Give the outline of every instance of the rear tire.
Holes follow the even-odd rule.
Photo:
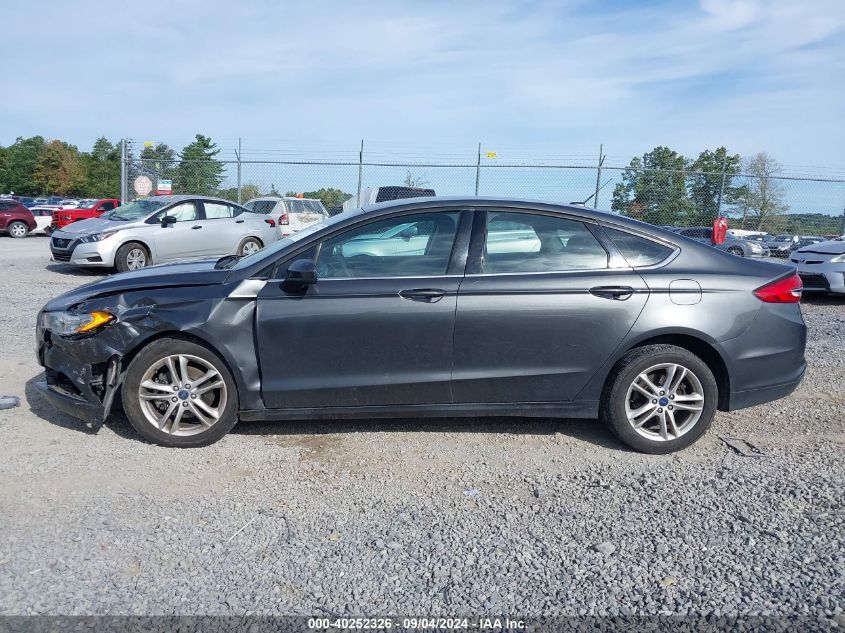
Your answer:
[[[8,233],[11,237],[16,238],[22,238],[26,237],[29,232],[28,226],[23,222],[18,221],[14,221],[9,224],[7,228]]]
[[[151,264],[148,250],[142,244],[135,242],[130,242],[121,246],[117,251],[115,258],[115,267],[118,272],[126,272],[132,270],[138,270]]]
[[[745,257],[744,252],[741,248],[735,247],[731,247],[727,249],[727,252],[740,257]]]
[[[600,418],[621,441],[637,451],[654,454],[664,454],[674,452],[690,446],[704,434],[714,420],[718,396],[718,387],[712,372],[703,360],[688,350],[677,346],[661,344],[632,349],[615,365],[605,384],[600,405]]]
[[[205,347],[182,339],[164,338],[155,341],[142,349],[129,365],[121,389],[124,410],[130,422],[137,432],[148,440],[162,446],[184,448],[207,446],[219,440],[237,424],[238,399],[237,388],[230,371],[219,356]]]
[[[260,250],[263,246],[259,240],[255,238],[249,237],[242,241],[237,250],[237,254],[243,256],[250,255]]]

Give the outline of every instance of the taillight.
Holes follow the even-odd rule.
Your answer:
[[[272,227],[275,227],[276,225],[275,221],[272,219],[268,219],[270,218],[263,220],[267,223]]]
[[[803,288],[803,284],[798,274],[793,274],[792,276],[769,283],[755,290],[754,294],[762,301],[770,303],[799,303]]]
[[[289,223],[289,218],[287,213],[282,213],[279,218],[278,223],[280,226],[283,225],[288,225]]]

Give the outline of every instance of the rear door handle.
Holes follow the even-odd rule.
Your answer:
[[[412,289],[400,291],[399,294],[402,298],[415,301],[421,301],[431,303],[438,301],[444,296],[446,295],[446,291],[441,289]]]
[[[196,225],[191,227],[193,230],[200,229],[203,227],[200,225]]]
[[[244,220],[240,219],[242,220],[236,220],[235,223],[239,223],[239,224],[244,222]]]
[[[598,297],[616,300],[627,300],[635,292],[634,288],[626,286],[598,286],[590,288],[589,292],[593,295]]]

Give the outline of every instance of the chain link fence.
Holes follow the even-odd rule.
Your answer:
[[[578,203],[613,211],[657,225],[677,227],[709,226],[718,215],[727,215],[731,230],[832,238],[845,234],[845,178],[779,175],[761,178],[752,174],[649,169],[591,164],[586,160],[563,162],[511,161],[479,154],[476,161],[415,160],[411,161],[369,160],[362,153],[354,160],[249,159],[194,161],[162,161],[125,157],[123,173],[126,199],[135,199],[143,189],[136,187],[139,177],[146,176],[155,190],[160,181],[171,181],[172,193],[220,196],[241,204],[260,196],[303,196],[320,198],[328,209],[339,208],[342,202],[367,187],[400,185],[431,189],[439,196],[499,196],[534,199],[560,203]]]

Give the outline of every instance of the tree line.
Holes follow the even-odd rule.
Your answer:
[[[744,160],[737,154],[729,154],[725,147],[702,151],[696,159],[689,159],[667,147],[659,146],[639,157],[634,157],[622,172],[621,181],[614,188],[611,209],[656,225],[687,226],[710,225],[720,212],[737,218],[731,225],[743,229],[777,231],[782,229],[787,220],[782,216],[788,211],[783,184],[777,177],[781,171],[780,165],[766,153],[759,153]]]

